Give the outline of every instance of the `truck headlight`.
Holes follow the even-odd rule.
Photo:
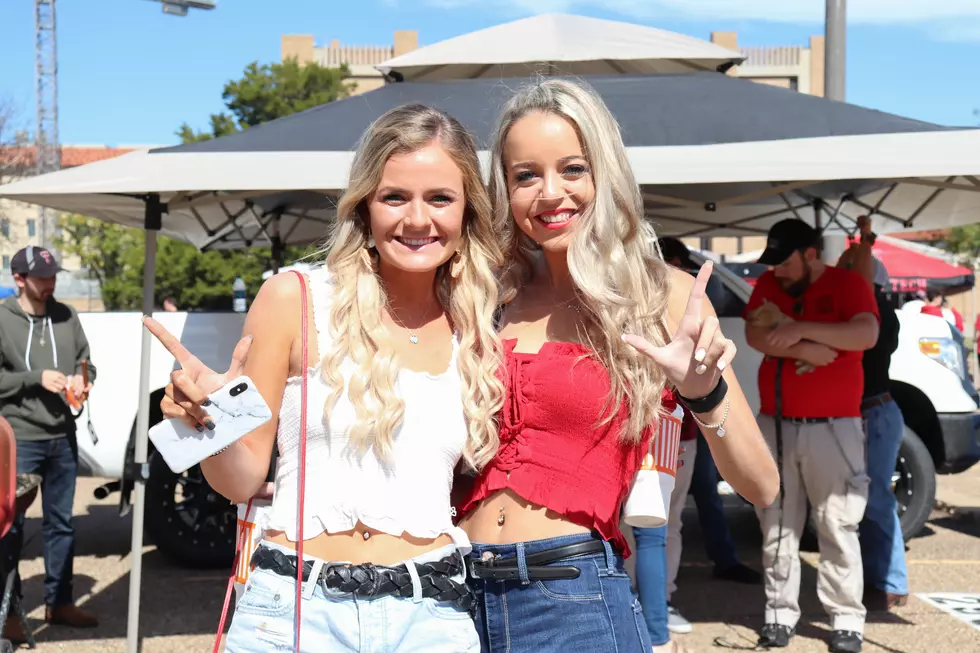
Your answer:
[[[961,378],[965,378],[965,364],[962,353],[962,348],[951,338],[919,338],[919,348],[922,353],[939,363]]]

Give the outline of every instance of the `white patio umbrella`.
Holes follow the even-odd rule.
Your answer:
[[[423,47],[379,64],[375,68],[394,81],[438,81],[451,79],[520,77],[533,73],[584,75],[668,73],[724,70],[745,60],[740,53],[694,37],[636,24],[556,13],[533,16],[480,30]]]

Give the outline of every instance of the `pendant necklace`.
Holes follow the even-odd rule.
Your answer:
[[[388,311],[389,315],[396,324],[407,331],[409,334],[409,341],[413,344],[418,344],[419,338],[415,331],[409,328],[399,319],[395,315],[389,305]],[[426,312],[421,319],[421,323],[424,325],[427,317],[432,307],[431,303]]]

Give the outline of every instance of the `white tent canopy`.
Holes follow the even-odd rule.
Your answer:
[[[843,136],[722,144],[627,148],[630,161],[647,203],[647,213],[664,235],[697,236],[743,235],[765,232],[774,221],[795,215],[811,220],[814,200],[825,202],[825,225],[843,201],[842,215],[873,212],[874,227],[880,234],[912,228],[940,228],[976,222],[980,217],[980,130],[953,130]],[[157,194],[166,212],[160,233],[185,240],[203,249],[268,244],[274,225],[284,242],[306,243],[321,239],[333,218],[336,198],[345,185],[352,152],[258,152],[132,153],[121,157],[0,186],[0,196],[142,228],[147,194]],[[305,193],[306,207],[292,195],[289,209],[270,210],[285,193]]]
[[[582,75],[686,72],[724,69],[745,60],[740,53],[694,37],[636,24],[564,14],[544,14],[487,28],[424,47],[386,61],[375,67],[382,73],[402,81],[436,81],[450,79],[491,77],[495,78],[525,76],[534,72]]]

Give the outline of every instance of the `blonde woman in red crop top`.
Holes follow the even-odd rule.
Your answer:
[[[481,600],[477,623],[484,650],[649,653],[651,646],[640,607],[622,562],[630,554],[619,527],[620,512],[663,405],[672,402],[671,389],[694,411],[724,478],[755,505],[768,505],[777,494],[779,474],[730,367],[736,348],[723,334],[704,292],[710,264],[696,278],[668,267],[661,258],[651,226],[643,220],[643,203],[616,123],[599,97],[585,86],[551,78],[519,91],[505,106],[493,146],[489,187],[497,228],[511,264],[503,273],[500,335],[504,345],[506,385],[504,406],[498,417],[501,444],[496,458],[478,474],[458,504],[471,542],[471,579]]]

